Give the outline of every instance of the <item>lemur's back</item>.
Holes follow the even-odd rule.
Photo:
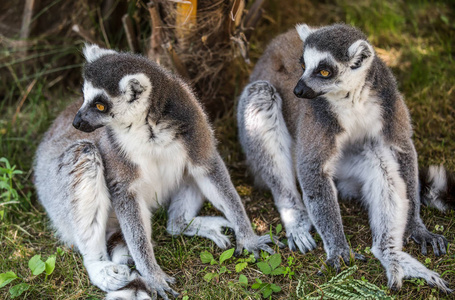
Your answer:
[[[294,88],[300,77],[302,71],[300,66],[299,59],[302,54],[303,46],[302,42],[295,29],[291,29],[272,40],[257,63],[250,77],[250,82],[261,80],[269,81],[277,90],[283,101],[283,116],[293,137],[295,132],[296,121],[302,109],[302,100],[297,98],[293,93]]]

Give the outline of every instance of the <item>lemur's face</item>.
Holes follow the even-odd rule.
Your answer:
[[[306,25],[298,25],[297,30],[304,44],[304,49],[300,61],[302,67],[303,73],[294,90],[294,94],[300,98],[314,99],[319,96],[323,96],[329,99],[336,99],[346,98],[349,94],[363,83],[368,70],[374,57],[374,52],[372,47],[361,32],[351,27],[344,25],[337,25],[325,27],[318,29],[311,29]]]
[[[126,126],[138,120],[148,109],[148,100],[151,90],[151,84],[149,79],[144,73],[130,73],[128,69],[133,67],[134,62],[129,61],[132,57],[127,55],[118,53],[112,50],[102,49],[96,46],[86,46],[84,53],[87,59],[87,63],[84,69],[84,83],[82,88],[84,100],[83,104],[74,119],[73,124],[75,128],[85,132],[91,132],[103,126]]]

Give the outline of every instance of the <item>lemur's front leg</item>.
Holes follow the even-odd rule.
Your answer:
[[[327,255],[327,264],[333,267],[338,271],[341,267],[339,258],[343,259],[346,264],[349,264],[351,251],[345,237],[343,229],[341,216],[337,198],[337,193],[333,179],[328,166],[330,159],[325,160],[313,152],[314,156],[308,155],[308,151],[300,151],[298,156],[297,167],[298,178],[303,194],[303,199],[309,213],[312,222],[323,241],[325,250]],[[363,256],[353,253],[355,258],[364,260]]]
[[[405,181],[407,188],[407,196],[410,202],[410,206],[405,239],[410,237],[417,243],[421,245],[421,251],[425,256],[427,253],[427,244],[431,244],[435,255],[446,254],[446,250],[448,243],[444,236],[432,233],[425,226],[420,216],[420,207],[421,205],[419,191],[418,172],[417,155],[411,139],[407,139],[399,148],[396,152],[397,157],[400,168],[401,175]]]
[[[281,247],[285,246],[274,237],[274,241],[271,240],[270,235],[257,236],[254,232],[241,200],[232,183],[225,165],[218,153],[216,153],[209,164],[203,167],[199,167],[195,170],[194,175],[195,180],[199,188],[207,199],[219,210],[224,214],[234,229],[236,237],[236,248],[235,255],[240,255],[244,248],[255,255],[258,260],[260,250],[273,254],[274,250],[266,244],[271,243],[276,243]]]
[[[136,268],[147,285],[164,299],[169,299],[166,293],[170,293],[175,297],[179,295],[176,291],[169,287],[169,283],[171,284],[175,282],[174,278],[167,275],[160,267],[157,263],[154,254],[153,248],[151,242],[151,226],[150,213],[147,206],[139,200],[133,192],[129,191],[126,184],[117,183],[116,188],[111,188],[113,196],[112,203],[116,214],[124,237],[131,255],[135,263]]]

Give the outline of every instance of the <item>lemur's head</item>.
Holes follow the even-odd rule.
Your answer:
[[[370,67],[375,55],[373,48],[368,42],[366,36],[359,30],[351,26],[339,24],[317,28],[311,28],[305,24],[296,25],[296,29],[304,45],[303,53],[300,62],[303,70],[303,74],[299,80],[294,90],[294,94],[298,97],[311,99],[324,95],[328,98],[333,98],[337,99],[346,97],[346,95],[364,82],[367,72]]]
[[[141,56],[117,52],[113,50],[102,49],[95,45],[85,45],[83,52],[87,62],[84,67],[83,74],[84,81],[83,88],[83,92],[84,102],[74,119],[73,124],[75,128],[85,132],[91,132],[100,127],[108,125],[114,125],[130,124],[140,116],[145,113],[148,107],[148,99],[152,88],[150,80],[146,73],[146,69],[149,62]]]

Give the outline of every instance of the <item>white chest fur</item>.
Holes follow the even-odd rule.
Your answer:
[[[333,111],[334,111],[341,126],[344,130],[344,133],[337,139],[340,146],[348,143],[348,144],[357,142],[362,139],[372,137],[378,137],[382,131],[383,125],[382,110],[377,98],[369,96],[369,90],[365,89],[358,97],[352,98],[347,98],[334,101],[331,101]]]
[[[139,177],[132,183],[131,188],[142,202],[145,202],[149,208],[155,208],[165,202],[171,193],[177,189],[182,179],[188,162],[186,149],[179,139],[175,139],[175,132],[164,123],[158,125],[154,124],[132,125],[131,128],[122,130],[118,135],[119,141],[124,152],[131,161],[139,167]]]

